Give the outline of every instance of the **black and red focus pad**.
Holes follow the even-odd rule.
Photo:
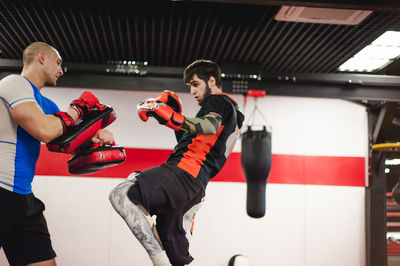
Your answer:
[[[118,165],[126,160],[126,156],[125,151],[123,147],[105,145],[97,148],[94,148],[81,152],[69,160],[68,161],[68,169],[71,174],[79,175],[80,174],[89,174],[97,172],[105,168]]]
[[[116,118],[115,112],[111,106],[102,105],[101,106],[93,108],[84,119],[69,132],[69,134],[64,134],[47,144],[48,151],[63,153],[71,153],[73,152],[86,141],[96,134],[97,131],[104,128],[113,122]]]

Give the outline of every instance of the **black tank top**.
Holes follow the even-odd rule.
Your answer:
[[[177,132],[178,144],[175,146],[174,151],[169,157],[167,162],[175,164],[180,168],[184,170],[190,174],[200,182],[204,189],[211,178],[212,178],[221,170],[233,148],[237,138],[244,119],[244,115],[239,110],[237,103],[228,95],[224,93],[213,94],[207,97],[204,102],[196,117],[202,117],[207,114],[214,113],[219,115],[222,119],[222,123],[218,131],[215,135],[203,135],[179,131]]]

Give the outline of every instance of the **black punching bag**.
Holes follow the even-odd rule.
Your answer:
[[[247,203],[246,205],[247,213],[250,217],[257,218],[262,218],[265,214],[265,198],[266,186],[271,167],[271,159],[272,155],[271,148],[271,132],[267,132],[265,125],[262,130],[253,130],[249,125],[246,132],[242,134],[241,151],[241,161],[247,184]]]

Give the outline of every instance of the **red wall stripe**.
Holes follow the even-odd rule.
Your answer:
[[[268,181],[268,183],[291,184],[327,185],[346,186],[365,186],[365,157],[312,156],[272,154],[272,166]],[[91,175],[80,175],[78,176],[117,178],[124,178],[134,171],[140,171],[160,164],[165,162],[172,150],[154,149],[125,148],[127,158],[126,162],[114,167],[107,168]],[[41,154],[38,161],[36,175],[42,175],[65,176],[74,176],[68,173],[67,165],[67,160],[73,156],[66,154],[49,152],[44,144],[42,145]],[[241,160],[240,153],[232,153],[223,169],[212,181],[223,182],[245,182],[245,178],[241,166]]]

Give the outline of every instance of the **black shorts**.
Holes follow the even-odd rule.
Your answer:
[[[43,214],[45,208],[44,204],[32,194],[23,195],[0,188],[0,248],[3,248],[10,265],[23,265],[53,259],[56,255],[52,247],[46,221]]]
[[[195,214],[202,204],[205,194],[201,184],[185,171],[172,164],[163,164],[163,165],[145,170],[137,176],[137,180],[141,194],[142,202],[143,206],[149,211],[151,215],[157,215],[156,223],[156,227],[165,250],[172,264],[189,264],[193,259],[189,252],[189,239],[192,234]]]

